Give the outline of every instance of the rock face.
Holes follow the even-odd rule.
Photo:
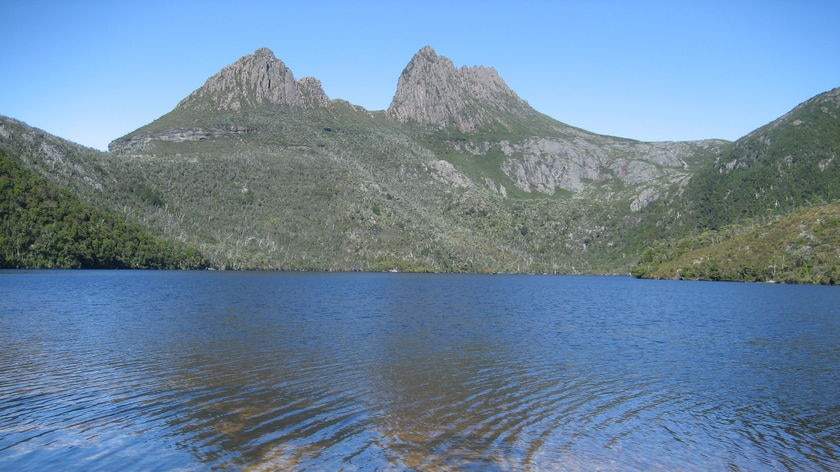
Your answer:
[[[650,143],[605,139],[597,141],[583,139],[565,140],[542,138],[532,138],[516,144],[503,144],[501,151],[511,157],[502,162],[502,170],[522,189],[528,192],[554,193],[557,188],[576,193],[583,191],[591,184],[607,180],[615,180],[631,185],[640,185],[664,177],[668,182],[678,180],[688,175],[688,166],[680,156],[691,155],[701,150],[712,152],[724,143],[719,141],[671,142]]]
[[[177,108],[203,111],[220,110],[236,111],[247,108],[268,104],[281,104],[308,108],[328,106],[330,102],[317,79],[309,77],[296,81],[291,70],[267,48],[261,48],[251,55],[245,56],[228,66],[206,81],[206,83],[178,104]]]
[[[647,143],[598,135],[566,125],[539,113],[512,91],[493,68],[480,66],[456,68],[452,61],[427,46],[416,53],[402,72],[387,116],[398,123],[420,123],[433,136],[440,130],[447,138],[443,141],[456,153],[477,157],[475,164],[487,172],[474,180],[446,159],[437,159],[423,165],[429,175],[456,188],[472,188],[480,182],[502,196],[515,189],[528,193],[554,194],[559,191],[580,194],[594,188],[597,195],[607,195],[599,189],[612,182],[628,190],[620,194],[613,192],[609,198],[631,200],[634,212],[661,195],[650,188],[683,181],[690,167],[682,158],[698,153],[714,154],[721,143]],[[310,77],[296,80],[291,70],[268,49],[263,48],[223,68],[184,100],[168,115],[111,143],[108,150],[116,153],[138,155],[168,152],[172,143],[208,141],[202,148],[209,148],[213,143],[240,142],[244,139],[267,139],[271,131],[264,123],[244,121],[239,116],[227,124],[233,112],[269,105],[282,105],[296,108],[295,115],[313,128],[332,132],[315,117],[326,106],[332,111],[349,108],[368,117],[367,111],[340,100],[330,101],[317,79]],[[209,120],[218,111],[222,118]],[[291,141],[302,141],[300,134]],[[271,114],[283,110],[264,110]]]
[[[304,77],[297,82],[298,87],[302,100],[302,106],[305,108],[325,107],[330,104],[330,100],[323,90],[321,82],[317,79],[313,77]]]
[[[459,131],[465,135],[446,141],[452,149],[479,157],[492,157],[499,160],[499,169],[516,188],[528,193],[538,192],[551,195],[560,190],[578,194],[610,182],[629,190],[614,197],[632,200],[632,211],[637,211],[661,195],[647,187],[667,185],[684,180],[690,167],[682,157],[699,153],[716,154],[723,142],[711,141],[684,143],[649,143],[598,135],[566,125],[539,113],[512,91],[494,69],[486,67],[455,67],[451,60],[438,54],[430,47],[426,46],[416,53],[401,74],[393,100],[386,115],[397,122],[430,125],[433,130]],[[508,191],[504,186],[490,178],[485,180],[486,185],[502,195]],[[492,140],[501,136],[510,136],[510,139]],[[482,141],[479,136],[491,138]]]
[[[493,68],[478,66],[456,68],[451,60],[438,54],[427,45],[415,55],[403,71],[398,81],[397,89],[387,113],[390,118],[400,122],[415,122],[432,125],[439,128],[454,127],[463,132],[472,132],[481,127],[495,125],[509,126],[509,118],[520,118],[536,112],[510,89]]]
[[[129,151],[134,152],[143,152],[148,144],[153,141],[172,142],[178,143],[192,141],[200,141],[210,139],[214,139],[258,132],[255,128],[228,125],[223,127],[212,128],[190,127],[177,128],[154,132],[150,134],[140,133],[129,135],[112,141],[109,145],[109,151],[114,152],[125,152]]]
[[[690,156],[700,152],[716,154],[724,142],[715,140],[687,142],[665,142],[649,143],[582,133],[578,136],[532,137],[516,142],[507,141],[475,143],[465,141],[449,143],[454,149],[477,156],[486,156],[493,153],[504,156],[499,167],[514,183],[520,189],[526,192],[536,192],[552,194],[559,189],[578,194],[594,183],[610,180],[619,181],[632,186],[645,184],[664,177],[668,182],[682,179],[689,171],[689,165],[683,160],[683,156]]]

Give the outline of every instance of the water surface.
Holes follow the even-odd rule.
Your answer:
[[[616,277],[501,276],[390,274],[296,274],[249,272],[0,271],[0,469],[5,470],[733,470],[838,470],[840,461],[840,289],[834,287],[653,281]]]

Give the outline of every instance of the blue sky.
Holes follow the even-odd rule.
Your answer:
[[[405,2],[368,1],[259,2],[239,1],[40,1],[0,0],[3,34],[0,44],[0,113],[76,142],[103,150],[113,140],[165,114],[218,70],[260,47],[268,47],[293,70],[296,77],[313,76],[321,80],[327,94],[373,110],[388,108],[400,73],[415,52],[428,44],[458,65],[494,66],[508,85],[537,110],[566,123],[599,133],[645,140],[735,139],[778,117],[806,99],[840,85],[840,0],[690,1],[441,1]]]

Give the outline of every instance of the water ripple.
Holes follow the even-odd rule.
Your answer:
[[[817,305],[810,287],[787,288],[768,306],[769,287],[691,284],[642,284],[626,279],[312,275],[86,273],[61,280],[71,288],[15,279],[14,290],[0,289],[11,311],[0,314],[0,468],[14,470],[442,470],[834,470],[840,467],[840,381],[836,374],[840,365],[840,296],[820,290],[826,305]],[[83,294],[93,278],[97,294],[68,300],[65,293]],[[789,302],[795,295],[804,289],[804,312]],[[41,300],[40,308],[27,308],[23,300]]]

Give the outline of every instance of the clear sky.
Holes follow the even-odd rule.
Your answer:
[[[427,44],[457,64],[494,66],[509,86],[537,110],[566,123],[599,133],[645,140],[735,139],[778,117],[806,99],[840,85],[840,0],[720,0],[436,1],[193,1],[181,0],[75,1],[0,0],[2,31],[0,38],[0,113],[82,144],[105,150],[109,142],[160,117],[221,68],[262,47],[268,47],[300,78],[311,75],[321,80],[326,93],[372,110],[388,108],[400,73],[416,51]]]

